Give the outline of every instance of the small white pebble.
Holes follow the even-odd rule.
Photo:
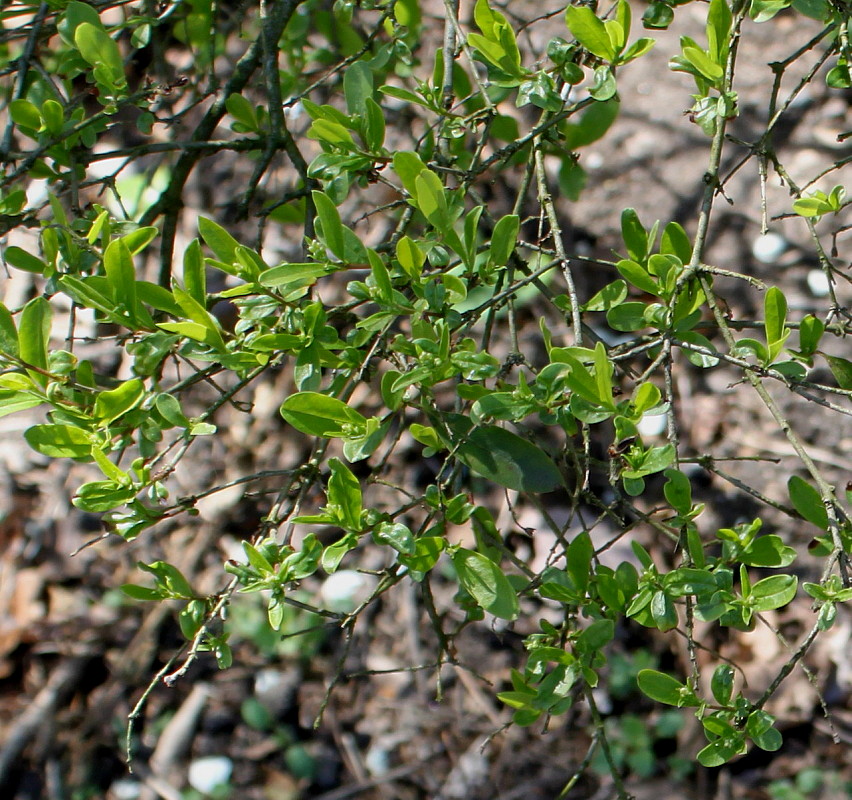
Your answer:
[[[637,429],[642,437],[652,437],[661,435],[666,431],[668,418],[666,413],[660,414],[645,414],[641,419],[637,425]]]
[[[600,686],[592,690],[592,693],[599,712],[603,714],[608,714],[612,712],[613,708],[613,704],[611,696],[603,689]]]
[[[263,669],[256,673],[254,689],[256,695],[264,695],[278,690],[286,681],[281,672],[275,669]]]
[[[753,242],[752,253],[757,260],[763,263],[770,264],[775,263],[788,248],[788,242],[779,234],[771,231],[757,237]]]
[[[366,768],[372,776],[380,776],[386,774],[390,768],[390,754],[386,748],[378,744],[370,747],[367,752],[364,761]]]
[[[342,613],[347,613],[352,611],[362,602],[367,599],[375,586],[375,579],[371,576],[363,574],[354,570],[340,570],[327,577],[320,590],[321,599],[329,610]]]
[[[808,272],[807,279],[807,284],[809,289],[814,297],[825,297],[829,295],[830,291],[830,283],[824,271],[820,269],[814,269]]]
[[[119,779],[112,783],[110,790],[110,797],[116,800],[136,800],[142,794],[142,784],[136,780],[130,779]]]
[[[203,794],[209,794],[218,786],[227,784],[232,774],[233,764],[231,760],[224,756],[210,756],[196,759],[190,763],[188,771],[188,781],[192,787]]]

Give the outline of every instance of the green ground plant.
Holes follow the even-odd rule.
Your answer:
[[[100,474],[74,488],[73,505],[101,516],[110,534],[130,541],[194,514],[201,499],[228,487],[215,483],[194,497],[176,496],[169,477],[204,438],[218,436],[217,413],[226,403],[253,414],[242,398],[255,384],[286,372],[281,423],[302,436],[309,454],[297,467],[240,477],[239,483],[279,482],[262,522],[243,541],[243,556],[224,563],[221,589],[206,595],[166,560],[140,564],[139,580],[122,588],[138,602],[176,602],[185,645],[154,679],[174,683],[202,653],[231,666],[229,606],[236,592],[261,595],[270,631],[293,628],[294,606],[350,636],[372,602],[411,581],[437,635],[432,664],[458,663],[453,640],[466,625],[537,620],[542,603],[561,609],[561,622],[533,622],[525,659],[498,696],[518,725],[533,725],[586,703],[592,734],[585,765],[607,763],[622,798],[625,760],[649,775],[652,738],[633,748],[604,723],[595,700],[611,644],[627,621],[686,640],[689,660],[683,675],[642,668],[637,687],[654,702],[695,712],[707,738],[696,759],[707,768],[722,765],[752,746],[775,751],[783,741],[765,705],[852,595],[849,571],[852,534],[844,492],[831,484],[778,404],[776,389],[849,415],[852,361],[825,351],[850,331],[850,313],[835,296],[835,283],[848,280],[830,246],[848,207],[842,185],[825,185],[850,159],[828,164],[817,185],[796,186],[773,149],[773,133],[807,84],[825,80],[834,91],[850,88],[849,7],[824,0],[710,0],[701,41],[684,36],[670,67],[695,79],[689,115],[678,120],[707,138],[703,195],[690,225],[650,220],[646,210],[622,209],[622,248],[608,261],[565,249],[558,202],[583,197],[583,149],[603,138],[632,98],[619,94],[619,76],[648,53],[685,4],[655,0],[637,20],[627,1],[563,7],[564,27],[540,53],[525,33],[542,18],[513,16],[513,4],[366,0],[247,2],[239,19],[210,2],[8,3],[0,13],[0,94],[6,121],[0,182],[0,229],[5,236],[28,230],[37,246],[4,245],[5,269],[30,273],[38,293],[19,307],[0,306],[0,414],[39,413],[24,439],[41,456],[90,464]],[[768,25],[781,12],[820,20],[823,32],[767,71],[764,128],[753,141],[736,143],[755,170],[777,172],[791,189],[788,208],[808,230],[831,292],[823,315],[795,316],[782,289],[704,259],[715,206],[724,196],[720,169],[729,123],[738,115],[737,49],[755,21]],[[732,368],[760,399],[800,459],[800,474],[786,475],[790,497],[773,501],[747,485],[739,491],[815,528],[822,576],[799,585],[796,550],[756,519],[718,530],[703,526],[687,466],[717,471],[712,458],[684,455],[673,374]],[[747,631],[763,613],[785,607],[802,591],[814,599],[814,623],[759,697],[744,690],[727,660],[699,668],[696,622]],[[181,243],[190,177],[213,155],[244,166],[245,188],[222,215],[208,209],[197,221],[198,238]],[[331,610],[296,593],[299,585],[353,565],[368,546],[387,554],[372,592],[351,611]],[[509,547],[494,506],[495,487],[516,506],[536,507],[558,543],[545,568],[535,571]],[[665,565],[634,538],[634,559],[606,567],[591,533],[604,521],[620,534],[642,529],[676,555]],[[415,490],[391,468],[407,437],[441,468],[428,486]],[[762,312],[755,319],[731,319],[716,286],[719,276],[741,279],[742,291],[763,291]],[[124,379],[102,366],[74,325],[85,311],[97,321],[95,338],[112,341],[132,370]],[[433,581],[456,580],[460,625],[437,612]],[[536,342],[518,338],[518,316],[530,302],[544,311]],[[646,444],[639,427],[644,418],[663,413],[668,421],[665,444]],[[808,53],[818,58],[802,80],[783,93],[781,77]],[[571,522],[559,525],[547,514],[547,495],[570,498]],[[283,261],[264,242],[273,228],[296,242]],[[166,66],[169,47],[194,54],[183,77]],[[584,295],[583,272],[592,269],[612,277],[602,290]],[[202,381],[219,388],[216,401],[198,409],[193,392]],[[73,309],[66,341],[55,337],[60,300]],[[811,370],[825,363],[834,384],[815,383]],[[447,537],[449,527],[471,532],[467,545]],[[94,171],[106,159],[122,159],[116,172]],[[367,221],[388,232],[379,242],[368,237]],[[609,492],[594,491],[589,475],[603,476]],[[45,183],[44,200],[31,191],[34,179]],[[236,318],[223,324],[222,302]]]

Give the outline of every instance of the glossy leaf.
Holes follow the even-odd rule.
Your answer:
[[[8,246],[3,253],[3,257],[7,263],[16,268],[25,271],[41,275],[47,270],[47,264],[41,259],[17,246]]]
[[[366,100],[373,97],[373,76],[372,71],[366,61],[358,60],[348,66],[343,75],[343,89],[348,112],[353,115],[364,115],[366,111]]]
[[[659,702],[679,707],[698,706],[700,702],[693,692],[686,686],[667,674],[652,669],[644,669],[637,674],[637,682],[641,691],[650,698]]]
[[[734,677],[734,669],[728,664],[720,664],[714,671],[711,681],[711,691],[715,700],[721,705],[729,705],[733,693]]]
[[[797,576],[785,575],[775,575],[763,579],[752,585],[749,598],[755,611],[766,611],[775,609],[785,606],[795,597],[797,589]]]
[[[95,67],[101,66],[107,69],[113,83],[118,83],[124,80],[124,67],[122,58],[117,44],[102,27],[96,26],[88,22],[83,22],[76,28],[74,39],[80,53],[87,62]]]
[[[519,602],[514,589],[497,564],[479,553],[461,548],[452,554],[451,558],[461,584],[481,608],[499,618],[510,620],[516,619],[519,613]]]
[[[507,264],[511,255],[515,248],[518,236],[520,222],[518,215],[506,215],[499,220],[495,226],[492,236],[490,248],[490,257],[492,262],[497,265],[503,265]]]
[[[53,424],[31,426],[24,434],[25,439],[32,448],[43,455],[56,458],[86,458],[91,457],[92,449],[92,442],[89,436],[84,430],[67,425]]]
[[[198,217],[198,229],[204,241],[213,252],[218,260],[227,264],[233,264],[236,260],[235,252],[239,244],[227,231],[218,224],[208,218]]]
[[[397,522],[381,522],[373,531],[373,538],[376,543],[387,545],[404,556],[415,556],[417,551],[415,538],[411,530],[404,524]]]
[[[322,241],[337,258],[343,260],[345,256],[343,226],[337,208],[328,196],[321,192],[313,191],[312,195],[321,227],[319,234]]]
[[[331,473],[328,484],[328,501],[337,508],[341,525],[345,529],[356,532],[361,531],[362,495],[360,483],[349,468],[337,458],[333,458],[328,461]]]
[[[3,303],[0,303],[0,354],[5,354],[15,357],[19,356],[18,334],[14,319],[11,313]]]
[[[337,398],[314,392],[307,391],[294,394],[287,398],[280,408],[280,413],[285,420],[299,431],[311,435],[323,437],[348,437],[365,433],[367,421],[361,414]]]
[[[101,424],[108,425],[138,405],[144,397],[145,391],[142,381],[137,378],[125,382],[114,389],[100,392],[95,401],[93,412],[94,418]]]
[[[30,371],[31,377],[40,384],[45,385],[47,380],[42,371],[46,371],[48,367],[48,347],[52,314],[51,308],[47,300],[42,297],[37,297],[27,303],[21,313],[18,329],[18,344],[19,356],[25,364],[38,368]]]
[[[788,479],[787,486],[791,502],[796,510],[802,517],[822,530],[828,530],[828,515],[822,498],[816,488],[795,474]]]
[[[101,513],[113,510],[129,503],[133,500],[138,492],[136,487],[121,486],[112,481],[96,481],[83,484],[77,491],[72,499],[73,506],[94,513]]]
[[[503,428],[496,426],[483,426],[474,429],[459,445],[456,451],[456,457],[477,474],[500,485],[513,490],[540,493],[552,491],[562,485],[562,478],[554,463],[537,445]]]
[[[852,361],[842,357],[823,354],[835,379],[840,388],[846,390],[852,390]]]
[[[616,53],[609,35],[603,23],[589,7],[568,6],[566,13],[566,22],[569,29],[579,43],[591,53],[607,61],[614,60]]]

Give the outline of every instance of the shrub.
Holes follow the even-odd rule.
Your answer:
[[[648,223],[648,210],[622,209],[620,248],[611,260],[566,245],[564,210],[596,178],[583,167],[586,150],[611,133],[633,98],[619,94],[619,77],[646,54],[683,5],[656,0],[644,10],[642,38],[630,4],[568,6],[560,33],[541,47],[529,31],[556,27],[552,14],[526,19],[482,0],[465,16],[449,1],[443,26],[419,0],[247,3],[240,18],[203,3],[134,6],[57,0],[46,4],[12,3],[4,12],[5,166],[2,181],[2,231],[20,238],[2,250],[8,268],[33,274],[39,295],[17,307],[0,306],[0,413],[44,413],[24,438],[41,456],[91,465],[92,476],[74,490],[73,505],[101,516],[109,532],[130,541],[195,513],[200,500],[237,484],[275,493],[215,592],[203,593],[169,561],[140,562],[140,582],[122,587],[136,601],[177,601],[186,646],[178,664],[157,676],[174,683],[203,652],[230,666],[228,606],[235,592],[262,594],[270,629],[280,631],[295,604],[350,634],[365,609],[402,583],[413,582],[436,633],[435,665],[457,662],[453,639],[470,624],[531,627],[524,660],[499,698],[525,726],[588,703],[597,746],[624,790],[595,698],[612,642],[628,622],[687,641],[686,674],[642,669],[637,686],[654,702],[695,710],[708,740],[696,757],[705,766],[719,766],[754,745],[774,751],[782,742],[766,703],[852,594],[849,578],[850,527],[844,503],[784,409],[795,399],[848,415],[852,362],[830,350],[848,333],[849,313],[838,298],[837,240],[848,203],[830,179],[849,159],[826,164],[806,186],[795,183],[776,151],[772,137],[806,87],[824,79],[832,91],[849,88],[848,10],[821,0],[710,1],[700,40],[684,36],[670,67],[695,81],[690,112],[672,123],[706,137],[707,161],[699,201],[689,222]],[[801,587],[814,600],[814,623],[758,697],[739,685],[734,667],[698,638],[696,623],[743,631],[797,597],[800,552],[754,517],[728,527],[704,527],[693,484],[698,471],[726,478],[712,454],[687,452],[676,380],[697,371],[727,370],[759,398],[799,459],[796,469],[783,466],[789,497],[771,499],[760,487],[732,478],[733,489],[794,525],[811,524],[823,574]],[[828,298],[819,313],[795,315],[783,289],[704,258],[728,174],[722,155],[732,148],[758,175],[777,174],[790,189],[789,203],[770,213],[799,217],[827,282]],[[281,463],[211,484],[193,496],[176,496],[172,474],[220,434],[216,420],[227,404],[252,418],[251,391],[264,381],[280,389],[280,423],[295,452]],[[778,14],[805,14],[825,27],[765,73],[763,126],[745,142],[727,133],[740,110],[735,83],[738,50],[756,22],[768,24]],[[300,584],[357,566],[367,548],[380,554],[375,579],[347,608],[293,593]],[[536,509],[554,544],[544,566],[534,567],[511,548],[501,510]],[[246,177],[239,196],[218,198],[196,221],[187,208],[192,177],[211,163]],[[718,286],[763,293],[762,314],[734,316]],[[435,606],[431,586],[451,579],[457,585],[452,614]],[[613,541],[629,533],[633,556],[609,567],[601,561]],[[72,308],[66,343],[60,346],[52,324],[64,302]],[[413,447],[433,469],[425,480],[402,457]],[[653,416],[666,419],[662,441],[642,431]],[[554,501],[571,507],[568,522],[556,522],[547,511]],[[95,351],[111,340],[124,370]],[[558,609],[560,622],[535,621],[543,605]],[[178,55],[189,63],[182,74],[167,65]],[[824,362],[834,381],[820,381],[814,371]],[[184,244],[181,233],[191,224],[200,236]]]

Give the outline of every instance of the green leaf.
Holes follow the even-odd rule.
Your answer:
[[[631,402],[635,414],[642,415],[658,406],[661,399],[661,392],[655,385],[649,382],[645,382],[637,387],[634,391]]]
[[[734,669],[728,664],[720,664],[714,671],[711,681],[711,691],[715,699],[720,705],[725,706],[729,704],[733,693],[734,683]]]
[[[40,129],[42,122],[42,117],[37,107],[29,101],[24,99],[17,99],[8,104],[9,113],[15,124],[21,127],[36,131]]]
[[[15,357],[19,356],[18,334],[12,314],[4,304],[0,302],[0,353]]]
[[[786,605],[796,596],[798,577],[790,575],[775,575],[761,580],[753,585],[749,596],[752,608],[758,612],[776,609]]]
[[[608,101],[615,97],[617,90],[617,86],[613,70],[607,66],[600,66],[595,69],[595,81],[593,86],[589,89],[589,93],[592,98],[600,102]]]
[[[566,557],[566,571],[571,577],[578,590],[585,595],[592,572],[592,559],[594,555],[594,546],[588,531],[581,531],[571,542],[568,547]]]
[[[797,558],[797,551],[793,548],[784,544],[782,538],[776,535],[766,535],[758,538],[739,552],[738,557],[741,562],[749,566],[764,567],[785,567],[792,563]]]
[[[121,237],[121,239],[126,245],[133,257],[146,248],[159,234],[159,230],[154,226],[143,226]]]
[[[403,556],[415,556],[417,551],[415,538],[412,532],[406,525],[396,522],[382,522],[374,528],[372,534],[374,541],[378,544],[388,545]]]
[[[328,483],[328,503],[337,507],[341,526],[347,531],[360,532],[362,525],[361,519],[362,509],[362,493],[360,483],[353,473],[343,462],[336,458],[330,458],[329,463],[331,474]]]
[[[505,18],[500,14],[493,11],[488,4],[487,0],[477,0],[474,9],[474,20],[476,24],[486,37],[493,40],[498,39],[498,31],[501,21],[505,24]]]
[[[127,325],[129,320],[116,311],[116,305],[113,299],[103,292],[108,290],[106,279],[101,276],[92,276],[82,279],[67,274],[59,277],[59,283],[68,295],[82,306],[99,311],[111,322],[118,325]]]
[[[828,530],[829,525],[828,516],[823,500],[818,490],[798,476],[794,475],[789,478],[787,483],[790,500],[797,512],[806,520],[823,530]]]
[[[362,116],[366,114],[366,100],[373,96],[373,74],[367,62],[362,59],[349,65],[344,72],[343,79],[344,95],[348,112],[352,115]]]
[[[396,251],[397,259],[409,277],[416,279],[420,277],[425,259],[425,255],[414,240],[407,236],[402,236],[397,244]]]
[[[138,568],[151,574],[155,577],[157,585],[163,587],[171,596],[186,599],[194,599],[194,593],[189,583],[180,570],[172,564],[162,561],[157,561],[150,564],[145,564],[137,561]]]
[[[727,0],[711,0],[707,16],[707,24],[706,29],[710,54],[717,64],[724,64],[729,50],[730,32],[733,19]]]
[[[65,5],[61,20],[57,27],[63,41],[70,46],[74,46],[74,33],[81,23],[87,22],[97,27],[103,28],[98,12],[89,4],[76,0],[72,0]]]
[[[137,487],[120,485],[113,481],[94,481],[86,483],[79,487],[72,500],[73,505],[82,510],[94,513],[103,513],[120,507],[133,501],[138,491]]]
[[[332,201],[326,194],[313,190],[312,195],[321,229],[318,233],[320,239],[339,260],[345,260],[345,251],[343,227],[338,210]]]
[[[18,329],[19,356],[24,363],[45,371],[48,367],[48,347],[52,314],[48,301],[42,297],[37,297],[27,303],[21,313]],[[29,374],[39,384],[46,385],[47,379],[45,375],[32,369]]]
[[[287,398],[280,408],[280,413],[285,420],[299,431],[311,435],[329,438],[334,437],[350,438],[365,433],[367,421],[362,415],[337,398],[314,392],[307,391],[294,394]]]
[[[801,355],[807,357],[815,353],[826,327],[822,321],[810,314],[809,314],[800,321],[799,336],[799,344]],[[852,364],[850,364],[850,381],[852,381]]]
[[[572,150],[589,145],[601,139],[609,129],[617,117],[621,106],[617,99],[613,98],[589,106],[580,116],[578,123],[566,122],[562,127],[566,149]]]
[[[458,447],[455,453],[459,460],[479,475],[500,485],[513,490],[540,493],[552,491],[562,485],[562,478],[554,463],[538,446],[503,428],[496,426],[483,426],[474,429]]]
[[[767,290],[764,301],[765,331],[767,342],[771,353],[775,344],[784,341],[789,333],[785,327],[787,311],[787,302],[785,296],[778,288],[773,286]]]
[[[640,57],[651,50],[656,44],[656,39],[644,37],[638,39],[625,50],[621,54],[618,59],[618,64],[625,64]]]
[[[338,569],[341,562],[347,553],[356,548],[359,542],[359,538],[356,534],[348,533],[335,543],[325,548],[322,556],[321,563],[324,570],[330,574],[334,573]]]
[[[51,424],[53,425],[37,425],[28,429],[24,434],[27,443],[35,450],[43,455],[55,458],[65,457],[82,459],[91,457],[92,449],[92,442],[88,434],[83,430],[67,425]]]
[[[675,222],[670,222],[664,228],[660,244],[660,253],[664,254],[677,256],[684,265],[690,262],[692,253],[692,243],[687,234],[681,225]]]
[[[627,281],[637,288],[649,294],[656,296],[660,295],[660,288],[656,281],[648,272],[645,268],[635,261],[629,260],[621,260],[616,264],[616,268]]]
[[[452,553],[451,558],[462,586],[482,609],[501,619],[512,620],[516,619],[519,613],[519,603],[516,593],[508,579],[495,563],[482,554],[461,548]]]
[[[621,233],[629,256],[634,262],[643,263],[647,260],[649,253],[649,245],[654,245],[648,241],[648,233],[644,228],[636,211],[632,208],[627,208],[622,211],[621,218]]]
[[[136,600],[145,601],[159,600],[163,599],[161,592],[155,589],[132,584],[123,584],[119,589],[129,597]]]
[[[422,171],[427,169],[424,163],[416,153],[405,151],[396,151],[393,156],[393,168],[401,180],[406,191],[412,198],[416,198],[417,194],[416,185],[416,179]]]
[[[115,389],[100,392],[96,398],[93,410],[93,414],[96,421],[103,425],[108,425],[141,403],[145,395],[144,385],[137,377],[123,383]]]
[[[731,728],[731,735],[715,740],[699,751],[696,758],[703,767],[720,767],[745,750],[744,736]]]
[[[607,311],[619,305],[626,299],[628,292],[626,282],[619,279],[609,284],[599,291],[588,301],[582,307],[584,311]]]
[[[839,387],[845,390],[852,390],[852,361],[841,357],[823,354],[836,381]]]
[[[286,292],[290,291],[285,287],[306,287],[315,283],[317,279],[331,273],[326,264],[312,263],[285,263],[262,272],[258,278],[258,282],[263,286],[270,289],[280,289]]]
[[[17,269],[41,275],[48,269],[47,264],[41,259],[17,246],[9,246],[4,251],[3,256],[6,262]]]
[[[44,402],[44,399],[34,394],[12,390],[0,389],[0,418],[37,406]]]
[[[584,653],[588,655],[593,655],[604,648],[614,637],[614,621],[607,619],[602,619],[594,622],[582,631],[576,641],[575,646],[578,652]]]
[[[136,278],[135,271],[131,255],[126,244],[122,239],[111,241],[104,252],[103,263],[112,296],[116,303],[122,307],[132,318],[135,314],[136,306],[135,284]]]
[[[199,242],[197,238],[192,240],[185,250],[183,258],[183,281],[187,294],[202,305],[206,305],[207,300],[206,279],[206,271]]]
[[[439,177],[431,170],[425,169],[415,178],[415,198],[418,208],[435,228],[443,233],[449,228],[450,222],[448,211],[448,206],[444,187]]]
[[[518,215],[506,215],[499,220],[495,226],[492,235],[490,249],[490,259],[493,264],[499,266],[506,265],[516,246],[520,224]]]
[[[819,217],[832,211],[831,205],[824,199],[818,196],[809,196],[797,199],[793,204],[793,211],[802,217],[809,218]]]
[[[661,590],[653,593],[649,608],[654,626],[664,632],[675,628],[679,622],[677,610],[670,595]]]
[[[314,121],[309,132],[309,137],[326,143],[335,147],[340,147],[346,149],[352,149],[355,145],[351,134],[347,128],[343,124],[327,119],[320,118]]]
[[[113,84],[119,84],[124,82],[124,67],[122,58],[117,44],[102,27],[98,27],[88,22],[83,22],[76,29],[74,33],[74,40],[80,53],[87,62],[94,67],[104,67],[107,71]]]
[[[383,109],[370,96],[365,100],[366,108],[366,115],[364,121],[364,135],[365,143],[370,151],[375,153],[380,152],[384,143],[386,129]]]
[[[591,53],[607,61],[614,61],[616,54],[612,42],[603,22],[598,18],[592,10],[587,7],[569,6],[566,12],[566,22],[567,26],[577,41]]]
[[[699,352],[684,348],[684,352],[688,360],[693,364],[703,369],[714,367],[719,363],[719,358],[710,354],[717,352],[712,343],[704,336],[694,331],[685,331],[680,334],[681,340],[685,343],[694,345],[702,348],[706,352]]]
[[[637,682],[641,691],[653,700],[678,707],[700,706],[700,701],[688,687],[667,674],[652,669],[644,669],[637,674]]]
[[[41,107],[41,114],[44,119],[44,126],[51,136],[59,136],[62,132],[62,127],[65,120],[65,114],[61,105],[54,100],[45,100]]]
[[[597,395],[604,407],[611,409],[615,408],[613,400],[612,377],[614,369],[613,364],[609,359],[606,348],[602,342],[598,341],[595,346],[595,378],[597,389]]]
[[[258,131],[258,121],[254,106],[244,97],[240,94],[233,93],[228,96],[225,103],[227,111],[250,131]]]
[[[691,486],[688,478],[680,471],[673,469],[667,469],[664,474],[667,479],[664,489],[665,496],[670,505],[681,515],[687,515],[692,507],[692,503]]]
[[[555,360],[568,364],[571,370],[566,376],[566,382],[573,393],[580,396],[585,400],[595,405],[600,406],[606,402],[605,397],[600,397],[598,382],[588,369],[578,360],[562,349],[554,348],[551,352],[551,357]],[[610,404],[612,406],[610,390]]]
[[[441,536],[422,536],[416,539],[414,555],[408,556],[400,555],[398,559],[400,564],[408,568],[412,579],[419,582],[436,564],[446,546],[446,539]]]
[[[414,439],[427,447],[437,451],[445,449],[442,441],[434,427],[430,426],[426,426],[418,423],[412,423],[409,428],[409,432]]]
[[[776,751],[781,747],[783,740],[779,731],[774,728],[775,718],[767,712],[761,709],[757,709],[750,714],[747,720],[745,731],[758,747],[766,751]]]
[[[689,46],[685,46],[682,51],[685,58],[701,75],[714,84],[724,76],[724,69],[717,63],[704,51],[696,47]]]
[[[235,252],[239,244],[225,229],[210,219],[203,217],[198,218],[198,229],[203,239],[218,260],[227,264],[234,264],[236,260]]]

